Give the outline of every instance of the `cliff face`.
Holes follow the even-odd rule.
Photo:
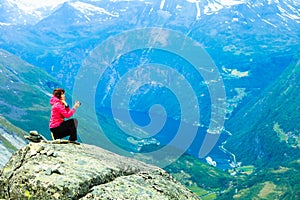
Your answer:
[[[0,198],[9,199],[112,199],[199,199],[195,194],[173,179],[170,175],[160,168],[143,163],[139,161],[117,155],[95,146],[84,144],[79,145],[75,144],[53,144],[42,142],[38,143],[31,143],[14,153],[10,160],[1,170],[0,175]]]

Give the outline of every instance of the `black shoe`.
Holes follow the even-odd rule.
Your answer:
[[[69,143],[77,144],[80,145],[80,143],[76,141],[73,141],[69,140]]]

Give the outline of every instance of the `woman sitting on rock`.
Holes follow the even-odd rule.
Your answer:
[[[66,103],[65,98],[65,93],[64,89],[58,88],[53,90],[53,94],[50,100],[50,103],[52,107],[51,112],[51,116],[49,126],[53,139],[60,139],[70,135],[69,140],[73,142],[77,141],[77,130],[78,120],[75,118],[65,120],[65,118],[69,118],[75,113],[77,108],[80,106],[80,102],[76,101],[72,109],[70,109],[68,104]]]

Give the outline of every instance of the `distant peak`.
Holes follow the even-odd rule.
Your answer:
[[[104,14],[109,15],[114,17],[118,17],[119,16],[118,14],[114,14],[108,11],[103,8],[95,6],[91,4],[85,3],[80,1],[76,1],[74,2],[70,2],[69,4],[76,9],[83,13],[87,15],[94,15],[95,13],[100,14]]]

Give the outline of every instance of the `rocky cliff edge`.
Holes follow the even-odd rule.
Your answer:
[[[79,145],[75,144],[53,144],[42,142],[37,143],[31,143],[14,153],[10,160],[0,171],[0,198],[9,199],[92,199],[157,199],[161,200],[166,199],[199,199],[199,197],[175,180],[167,173],[163,170],[157,167],[149,165],[139,161],[118,155],[95,146],[84,144]]]

